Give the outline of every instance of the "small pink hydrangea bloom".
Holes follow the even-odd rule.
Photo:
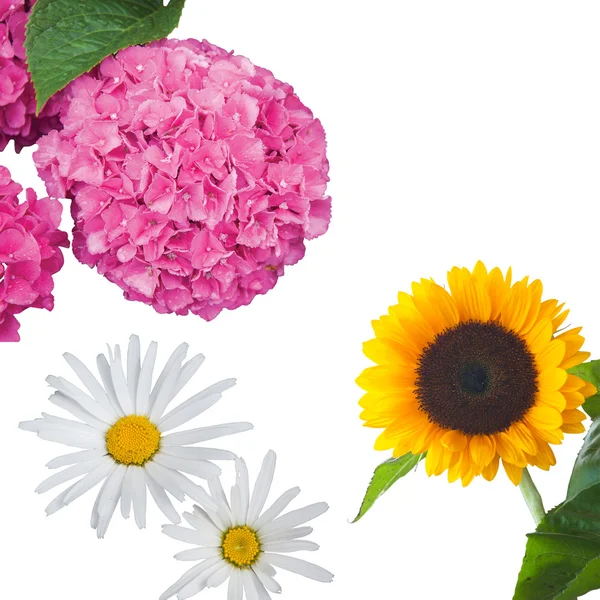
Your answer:
[[[20,152],[22,148],[36,143],[39,137],[60,126],[58,115],[59,103],[55,97],[46,104],[38,118],[35,114],[36,110],[35,93],[26,67],[24,43],[27,19],[35,0],[0,0],[0,151],[4,149],[11,139],[14,140],[16,152]]]
[[[205,41],[163,40],[144,47],[132,47],[104,60],[98,67],[71,83],[62,95],[61,128],[42,138],[33,159],[52,196],[71,198],[74,221],[74,251],[77,258],[120,286],[127,299],[151,304],[159,313],[196,314],[210,321],[224,308],[234,309],[271,289],[287,267],[304,257],[305,241],[327,232],[331,214],[331,200],[325,193],[329,168],[323,127],[287,84],[276,79],[271,72]]]
[[[59,271],[64,263],[61,248],[69,245],[67,234],[58,230],[61,218],[62,207],[59,201],[50,198],[38,199],[32,189],[26,190],[26,200],[20,204],[18,196],[24,189],[12,180],[10,173],[5,167],[0,167],[0,342],[19,341],[18,329],[20,325],[15,316],[30,307],[52,310],[54,304],[53,291],[53,275]]]

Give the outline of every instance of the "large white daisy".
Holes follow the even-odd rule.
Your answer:
[[[289,490],[279,497],[268,509],[263,511],[272,483],[276,460],[275,452],[270,451],[265,458],[252,495],[250,495],[248,471],[243,459],[236,459],[237,483],[231,488],[230,503],[226,497],[219,477],[209,479],[209,490],[215,506],[194,507],[194,512],[182,514],[192,529],[173,525],[163,525],[163,532],[172,538],[198,546],[175,555],[176,559],[184,561],[201,561],[189,570],[161,596],[159,600],[166,600],[176,595],[181,600],[189,598],[206,588],[217,587],[229,580],[227,600],[241,600],[244,596],[249,600],[270,600],[270,593],[281,593],[281,587],[274,579],[277,567],[320,582],[331,582],[334,575],[317,565],[288,555],[293,552],[318,550],[319,545],[302,539],[312,532],[313,528],[303,525],[324,513],[328,508],[327,503],[318,503],[280,515],[301,490],[297,487]]]
[[[142,362],[139,337],[131,336],[127,356],[126,374],[123,367],[120,348],[108,349],[108,356],[100,354],[96,360],[102,384],[79,359],[68,353],[63,355],[90,394],[61,377],[49,376],[47,382],[56,390],[49,401],[72,414],[77,421],[42,413],[42,418],[20,423],[22,429],[35,432],[43,439],[82,449],[50,461],[46,466],[51,469],[66,468],[40,483],[36,491],[41,494],[73,479],[78,480],[57,496],[45,510],[50,516],[102,482],[92,513],[91,525],[103,538],[120,499],[122,516],[128,519],[132,507],[138,528],[145,528],[147,488],[160,509],[171,522],[179,524],[180,518],[168,495],[184,502],[186,494],[207,509],[216,510],[218,505],[203,488],[182,473],[188,473],[206,480],[219,475],[221,470],[212,460],[233,460],[237,456],[226,450],[189,446],[193,444],[252,429],[251,423],[231,423],[169,433],[204,412],[220,399],[222,392],[236,384],[234,378],[221,381],[201,391],[165,414],[169,405],[198,370],[205,358],[199,354],[185,363],[188,345],[183,343],[173,352],[153,387],[152,381],[157,352],[157,342],[151,343]]]

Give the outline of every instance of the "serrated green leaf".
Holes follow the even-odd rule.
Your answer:
[[[600,390],[600,360],[594,360],[576,366],[569,369],[569,373],[577,376],[584,380],[593,384],[596,388]],[[597,394],[587,399],[586,400],[582,407],[593,420],[599,416],[600,416],[600,393]]]
[[[566,501],[547,513],[534,534],[529,534],[525,557],[513,600],[574,600],[593,590],[600,589],[600,419],[593,422],[575,464],[569,485]]]
[[[376,500],[384,494],[394,483],[407,474],[425,457],[425,453],[416,455],[409,453],[401,457],[387,460],[376,468],[372,479],[368,487],[363,501],[358,514],[353,522],[359,521],[374,504]]]
[[[129,46],[142,44],[168,36],[178,26],[185,0],[171,0],[168,6],[163,6],[162,0],[37,0],[29,19],[25,44],[29,69],[36,92],[38,113],[52,95],[63,88],[75,78],[91,69],[109,55]]]

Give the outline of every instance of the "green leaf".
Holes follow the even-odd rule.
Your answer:
[[[600,390],[600,360],[595,360],[570,368],[569,373],[577,376],[584,380],[593,384],[596,388]],[[593,420],[600,415],[600,393],[586,399],[583,408]]]
[[[360,520],[373,505],[377,499],[383,495],[394,483],[407,474],[425,457],[425,453],[416,455],[409,453],[401,457],[387,460],[376,468],[372,479],[368,487],[363,501],[358,514],[353,522]]]
[[[80,75],[88,71],[109,55],[129,46],[142,44],[168,36],[179,23],[185,0],[171,0],[168,6],[164,7],[162,0],[37,0],[29,19],[25,44],[28,63],[37,97],[38,113],[50,97]]]
[[[570,481],[566,500],[546,515],[535,532],[529,535],[525,556],[513,600],[574,600],[593,590],[600,589],[600,419],[593,422],[575,464]]]

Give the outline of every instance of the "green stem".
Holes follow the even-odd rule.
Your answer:
[[[537,527],[545,515],[545,511],[540,493],[535,485],[527,468],[523,469],[521,482],[519,486]]]

